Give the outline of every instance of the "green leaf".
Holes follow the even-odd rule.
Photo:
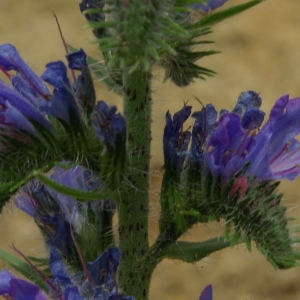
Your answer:
[[[198,4],[202,3],[204,4],[208,1],[206,0],[176,0],[174,6],[188,6],[192,4]]]
[[[161,259],[165,258],[172,259],[177,259],[189,263],[193,263],[198,261],[209,255],[214,252],[230,246],[231,242],[230,240],[226,240],[222,237],[218,237],[206,241],[197,243],[195,242],[187,242],[179,241],[172,245],[160,254],[159,257]]]
[[[264,1],[265,0],[254,0],[243,4],[237,5],[233,7],[217,12],[202,19],[194,24],[189,27],[191,28],[197,28],[201,26],[210,26],[242,12]]]
[[[21,274],[26,278],[40,287],[43,291],[48,292],[48,290],[45,284],[45,283],[39,276],[30,266],[30,265],[25,262],[19,258],[8,252],[2,249],[0,249],[0,259],[2,260],[12,268]]]
[[[49,178],[42,173],[38,171],[33,171],[33,175],[37,178],[43,183],[47,185],[51,188],[61,193],[75,198],[80,201],[86,201],[98,199],[100,200],[104,200],[109,198],[111,199],[115,199],[119,193],[111,191],[107,190],[100,190],[96,192],[88,192],[75,189],[65,186],[54,181]]]
[[[48,267],[49,265],[49,258],[39,258],[31,256],[27,256],[27,258],[31,261],[36,263],[36,266],[43,267]]]

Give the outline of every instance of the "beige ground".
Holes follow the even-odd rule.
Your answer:
[[[154,103],[153,154],[153,167],[162,166],[161,129],[164,124],[164,115],[167,108],[174,112],[181,107],[183,100],[190,99],[190,104],[199,105],[193,98],[194,94],[205,103],[213,102],[218,108],[224,107],[231,108],[240,92],[249,89],[254,89],[260,92],[264,100],[263,109],[268,111],[276,98],[283,94],[288,93],[293,97],[300,95],[300,74],[299,39],[300,19],[299,14],[300,4],[298,0],[267,0],[266,2],[239,16],[215,26],[215,33],[210,37],[216,41],[215,49],[222,50],[222,54],[203,60],[203,65],[212,68],[219,73],[215,78],[196,82],[191,88],[181,89],[174,87],[169,81],[163,87],[159,84],[162,74],[154,80],[155,99]],[[214,284],[214,300],[260,300],[264,299],[281,300],[291,300],[300,299],[300,268],[287,271],[274,271],[259,253],[254,252],[250,254],[242,246],[219,252],[196,264],[190,265],[175,261],[165,261],[156,270],[151,291],[151,299],[178,300],[189,299],[197,299],[200,290],[208,283]],[[51,10],[55,11],[60,21],[64,35],[68,42],[76,47],[83,47],[96,58],[99,54],[89,42],[92,38],[90,31],[83,29],[85,21],[77,9],[78,1],[62,0],[0,0],[0,43],[13,43],[18,47],[27,61],[38,73],[42,72],[46,63],[52,60],[63,59],[64,52]],[[0,222],[0,231],[1,247],[6,248],[13,243],[31,256],[44,250],[36,227],[19,212],[8,209]],[[290,209],[290,214],[300,216],[299,204],[300,194],[298,182],[284,184],[280,190],[285,192],[285,203]],[[218,223],[211,226],[199,226],[187,235],[195,240],[202,240],[222,232],[223,228]],[[99,85],[99,99],[104,99],[112,103],[117,103],[118,99]],[[230,0],[229,4],[240,3],[240,0]],[[155,220],[150,224],[155,225]]]

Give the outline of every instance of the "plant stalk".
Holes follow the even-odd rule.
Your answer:
[[[151,277],[154,267],[146,261],[145,256],[148,250],[148,221],[149,199],[149,169],[150,155],[151,133],[151,73],[139,70],[130,73],[126,73],[123,77],[124,107],[124,112],[127,122],[127,152],[128,154],[125,171],[125,183],[121,189],[120,199],[118,208],[119,218],[120,249],[122,254],[119,270],[119,283],[122,290],[128,295],[134,296],[136,300],[144,300],[148,299],[148,295]]]

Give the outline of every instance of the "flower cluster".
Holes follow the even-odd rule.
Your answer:
[[[206,222],[210,220],[224,218],[227,222],[227,238],[233,223],[234,229],[234,236],[232,244],[236,244],[242,236],[251,248],[251,240],[254,240],[257,246],[275,267],[285,268],[297,265],[299,254],[292,248],[295,241],[287,227],[288,219],[285,215],[286,208],[279,205],[283,195],[274,193],[279,183],[274,180],[286,179],[291,180],[300,175],[300,143],[295,139],[300,131],[299,117],[300,111],[300,98],[291,99],[286,95],[278,99],[271,110],[269,119],[262,126],[265,114],[260,108],[262,100],[257,92],[248,91],[241,94],[233,111],[221,110],[219,118],[217,112],[211,104],[192,114],[195,121],[191,132],[183,130],[184,123],[191,114],[191,107],[186,105],[171,118],[170,113],[165,114],[167,122],[164,134],[164,149],[166,170],[162,188],[162,199],[163,214],[169,217],[168,221],[177,224],[177,230],[183,230],[198,221]],[[186,187],[185,193],[177,188],[182,184]],[[171,184],[173,191],[169,191]],[[161,221],[162,227],[166,225]]]
[[[15,199],[15,205],[33,217],[41,229],[45,236],[46,243],[50,246],[50,260],[49,267],[53,277],[45,281],[49,289],[49,293],[57,298],[66,300],[71,299],[114,299],[133,300],[132,296],[124,296],[117,286],[116,275],[120,257],[120,250],[115,247],[106,247],[112,244],[111,227],[111,220],[115,210],[115,206],[111,200],[96,200],[80,204],[73,198],[59,193],[47,186],[43,185],[34,179],[23,187]],[[56,166],[52,171],[50,178],[59,184],[82,191],[93,191],[101,188],[102,184],[89,170],[79,166],[65,170]],[[26,282],[27,287],[32,298],[26,299],[43,299],[44,295],[37,286]],[[13,278],[9,272],[3,271],[2,275],[7,282],[12,280],[12,285],[15,280],[19,283],[19,279]],[[14,289],[10,287],[5,289],[3,294],[14,296]],[[94,262],[85,264],[83,260],[94,258]],[[68,266],[73,268],[72,274],[68,270]],[[110,241],[106,240],[109,233]],[[84,246],[89,242],[89,247]]]
[[[257,92],[249,91],[241,93],[235,108],[231,113],[224,110],[220,112],[220,117],[217,121],[217,113],[212,104],[208,105],[201,110],[191,115],[195,120],[192,132],[182,130],[183,124],[191,114],[191,106],[186,106],[175,114],[172,121],[169,112],[166,116],[167,122],[164,134],[164,142],[165,164],[170,160],[177,166],[182,167],[185,158],[189,158],[191,164],[198,163],[205,172],[209,172],[215,179],[221,176],[224,185],[248,164],[245,175],[254,178],[258,181],[266,180],[287,179],[292,180],[300,174],[300,144],[295,138],[300,132],[299,120],[300,106],[300,98],[290,99],[287,94],[278,99],[271,110],[269,120],[261,127],[265,114],[259,108],[261,104],[261,99]],[[191,150],[187,150],[191,137]]]
[[[110,247],[97,258],[94,262],[88,263],[84,267],[84,272],[71,274],[67,269],[60,254],[52,247],[50,247],[50,261],[49,266],[52,276],[48,277],[41,275],[48,289],[47,291],[43,291],[39,286],[24,280],[17,278],[8,271],[3,269],[0,273],[0,294],[7,299],[11,299],[20,300],[24,299],[29,300],[47,300],[46,292],[50,296],[60,300],[83,300],[87,299],[104,300],[111,300],[115,299],[128,300],[135,300],[130,296],[124,296],[117,286],[116,281],[116,273],[120,258],[120,252],[118,248],[114,247]]]
[[[66,56],[71,70],[77,70],[81,72],[72,85],[67,76],[67,68],[63,62],[59,61],[47,64],[45,72],[40,76],[35,74],[19,55],[15,47],[9,44],[2,44],[0,48],[0,70],[9,78],[10,84],[0,80],[0,182],[5,184],[2,188],[0,199],[0,209],[10,197],[11,187],[16,186],[27,177],[31,170],[43,168],[48,164],[47,172],[54,166],[53,162],[73,161],[85,157],[86,166],[95,166],[95,161],[99,161],[99,153],[106,147],[117,147],[123,154],[126,141],[126,121],[121,115],[116,113],[116,107],[110,107],[102,101],[96,105],[95,93],[91,76],[86,60],[86,55],[82,49],[71,53]],[[52,92],[47,88],[47,83],[53,86]],[[121,160],[120,167],[121,172],[124,160]],[[28,165],[25,169],[24,164]]]

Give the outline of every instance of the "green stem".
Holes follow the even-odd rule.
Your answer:
[[[131,73],[127,73],[123,76],[124,104],[124,114],[127,121],[128,141],[127,145],[128,153],[125,175],[125,181],[127,184],[121,189],[120,202],[118,206],[119,218],[120,247],[122,254],[119,271],[119,282],[122,289],[128,295],[132,295],[138,300],[144,300],[148,298],[148,294],[151,276],[154,268],[148,261],[146,264],[145,255],[148,250],[148,220],[149,194],[149,170],[151,134],[151,81],[151,73],[137,70]]]

